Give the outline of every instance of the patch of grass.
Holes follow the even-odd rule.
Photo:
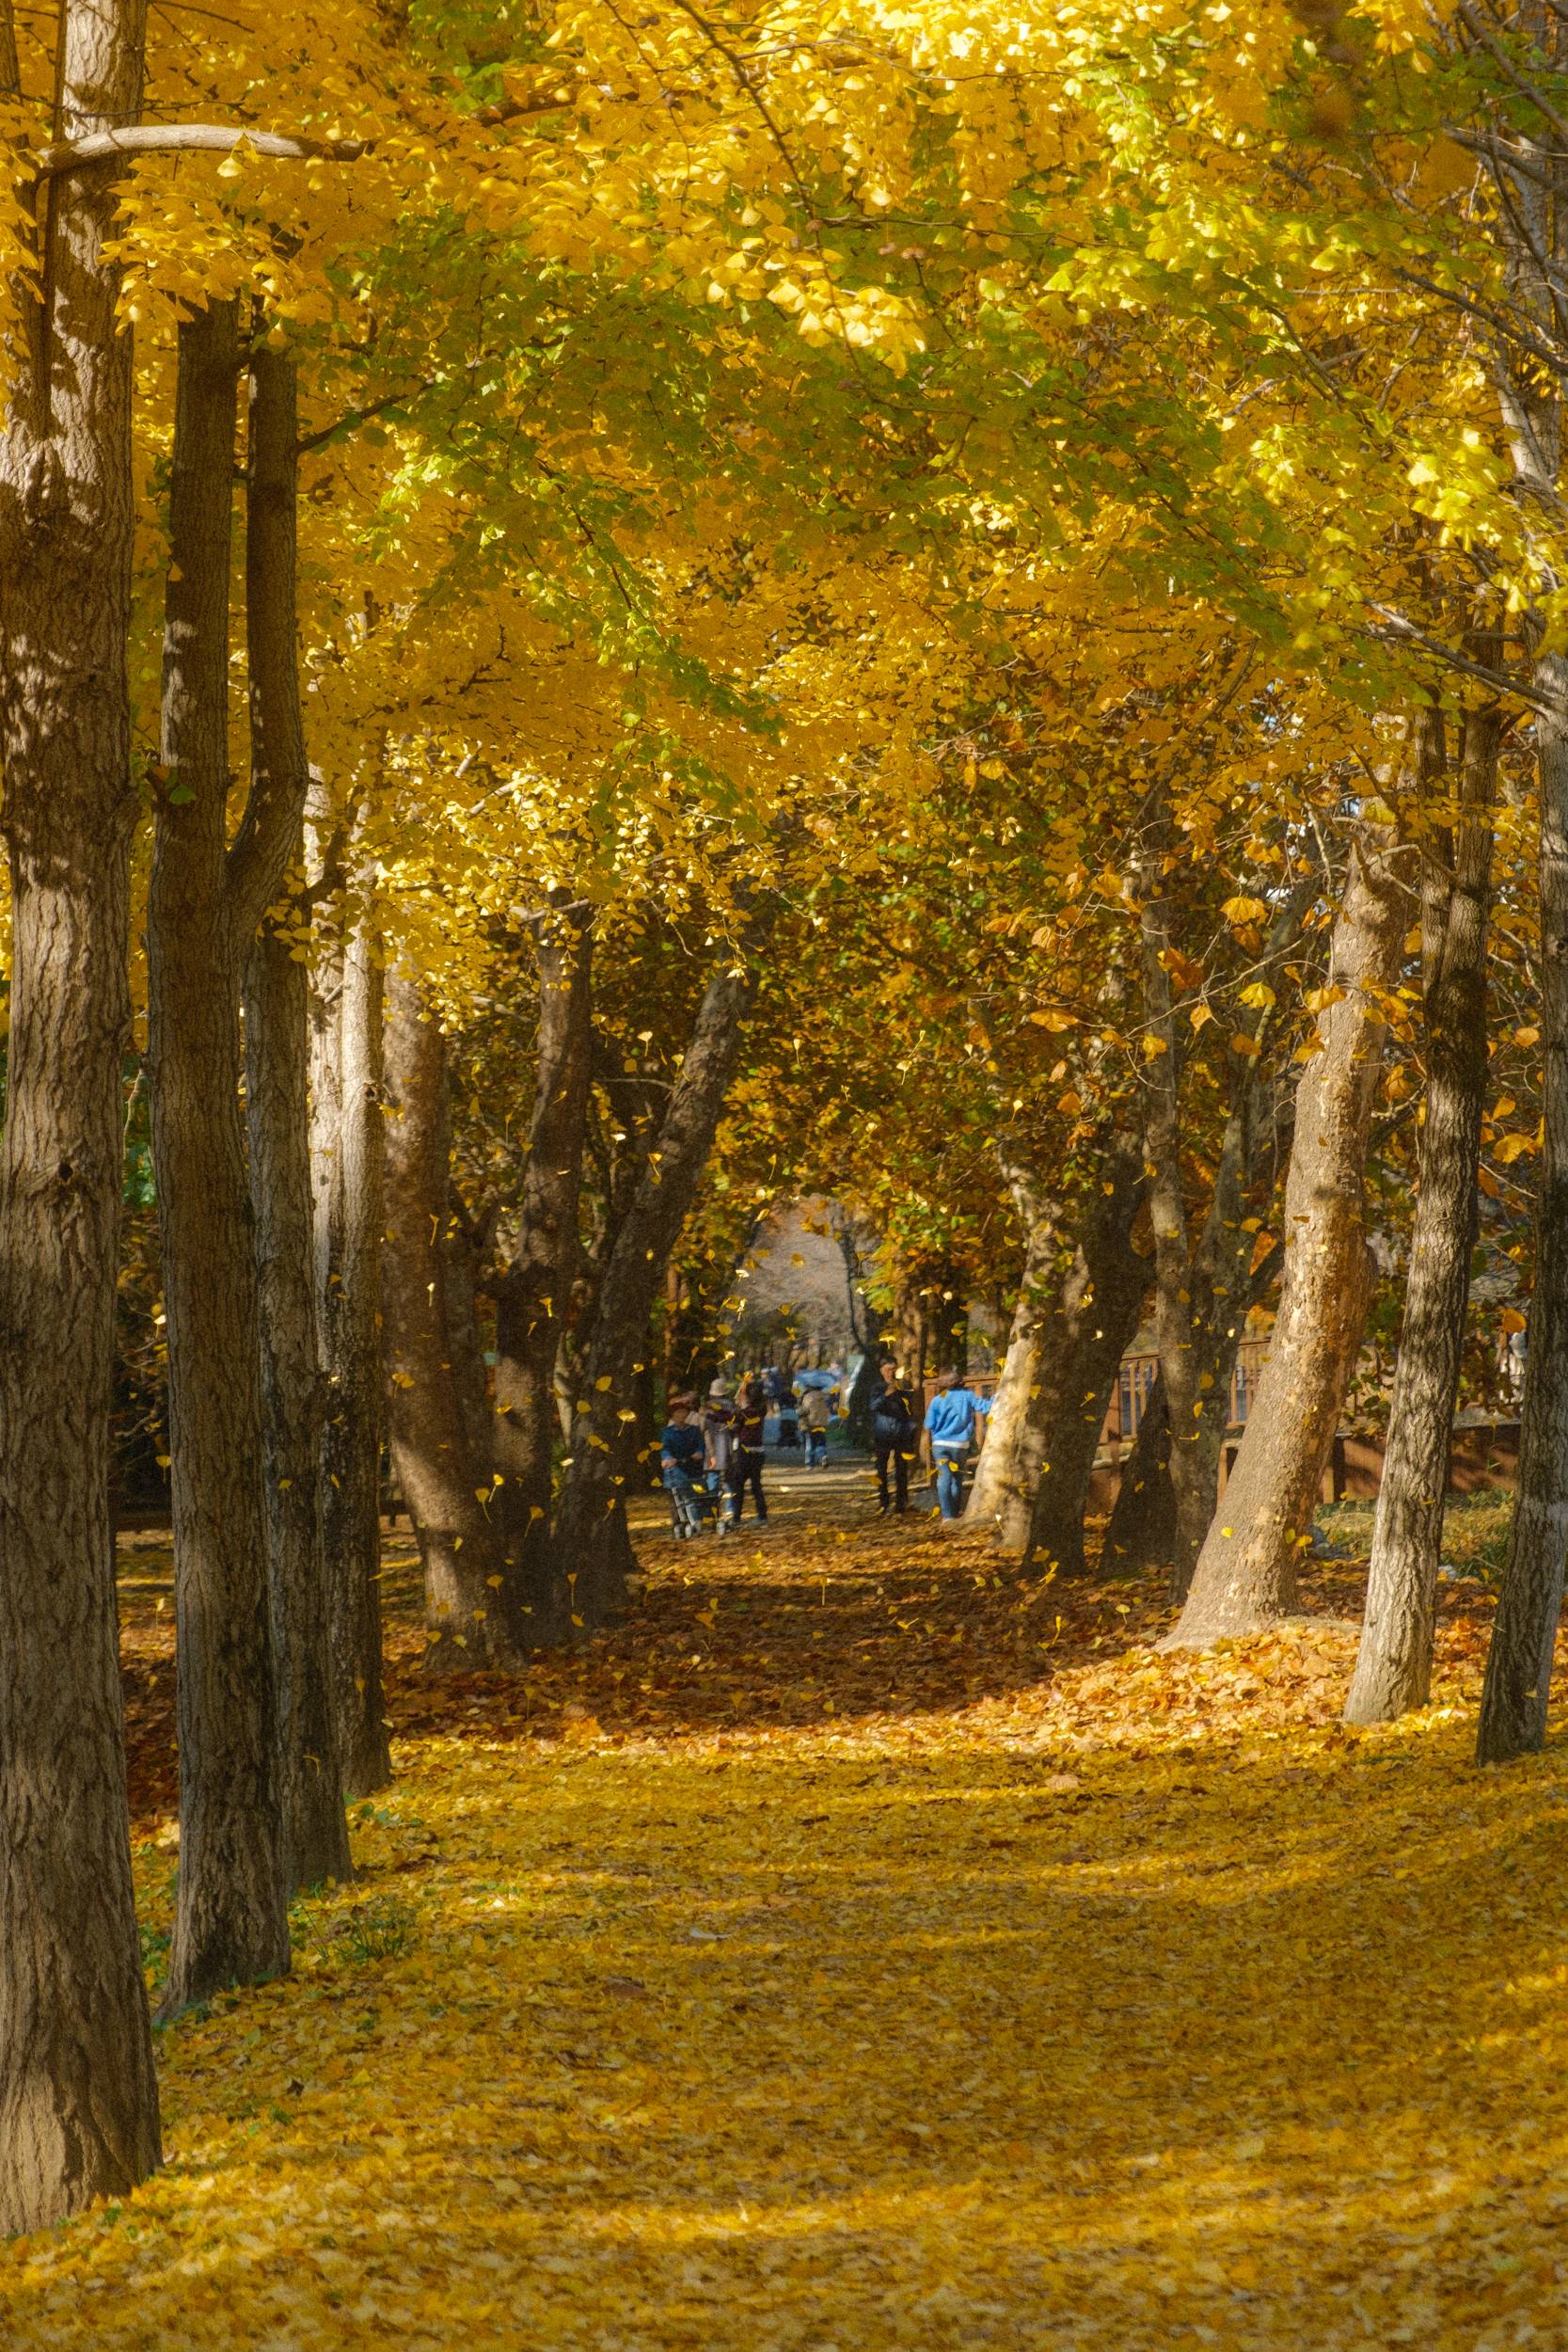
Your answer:
[[[1451,1497],[1444,1516],[1443,1564],[1462,1575],[1495,1585],[1506,1563],[1513,1499],[1511,1490]],[[1353,1559],[1365,1559],[1370,1552],[1375,1505],[1370,1500],[1354,1500],[1323,1507],[1317,1516],[1316,1528],[1327,1541],[1342,1548]]]
[[[138,1899],[138,1931],[142,1966],[151,1994],[155,1995],[166,1973],[168,1957],[171,1946],[178,1868],[177,1863],[171,1861],[145,1880]]]
[[[291,1909],[292,1938],[298,1947],[313,1949],[319,1958],[331,1963],[356,1965],[403,1957],[416,1941],[420,1915],[417,1903],[394,1893],[385,1891],[342,1907],[330,1899],[303,1896]]]

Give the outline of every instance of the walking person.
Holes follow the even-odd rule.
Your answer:
[[[879,1512],[886,1515],[892,1507],[901,1514],[907,1511],[910,1464],[915,1457],[919,1444],[920,1422],[913,1392],[899,1379],[896,1362],[885,1358],[879,1366],[879,1378],[871,1393],[870,1407]],[[894,1501],[890,1500],[889,1465],[894,1470]]]
[[[706,1488],[714,1510],[719,1512],[727,1484],[729,1469],[734,1449],[735,1407],[730,1387],[721,1376],[711,1383],[702,1419]]]
[[[819,1387],[807,1388],[800,1401],[800,1419],[804,1434],[806,1469],[826,1467],[828,1456],[828,1431],[835,1416],[831,1390]]]
[[[924,1427],[936,1474],[939,1510],[943,1523],[957,1522],[961,1516],[964,1503],[964,1474],[979,1432],[984,1402],[965,1385],[958,1370],[947,1368],[939,1374],[939,1388],[925,1416]]]
[[[756,1521],[765,1523],[768,1515],[762,1485],[765,1425],[768,1408],[767,1394],[758,1381],[749,1379],[740,1391],[730,1433],[730,1454],[727,1471],[728,1517],[722,1533],[739,1530],[746,1490],[751,1489]]]

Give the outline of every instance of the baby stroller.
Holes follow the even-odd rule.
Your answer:
[[[673,1534],[678,1540],[700,1535],[713,1509],[715,1499],[704,1486],[695,1481],[683,1470],[666,1471],[665,1484],[671,1505]]]

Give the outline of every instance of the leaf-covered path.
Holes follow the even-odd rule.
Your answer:
[[[441,1692],[413,1677],[414,1629],[402,1633],[397,1787],[356,1830],[361,1880],[297,1914],[296,1974],[164,2035],[169,2169],[132,2201],[0,2252],[6,2342],[99,2347],[378,2345],[811,2352],[869,2347],[1373,2346],[1560,2344],[1567,2328],[1568,1774],[1562,1751],[1499,1774],[1466,1764],[1480,1588],[1449,1589],[1439,1705],[1396,1735],[1347,1738],[1336,1725],[1352,1638],[1330,1624],[1194,1661],[1153,1655],[1154,1595],[1124,1584],[1045,1590],[997,1580],[981,1546],[872,1526],[838,1481],[758,1543],[649,1548],[651,1583],[637,1630],[518,1685],[481,1677]],[[139,1744],[159,1735],[157,1550],[134,1563],[128,1656]],[[152,1818],[141,1857],[155,1955],[173,1853]],[[1342,1613],[1350,1579],[1314,1598]]]

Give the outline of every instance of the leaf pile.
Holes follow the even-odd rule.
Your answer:
[[[1442,1686],[1433,1708],[1392,1733],[1346,1734],[1337,1717],[1352,1653],[1353,1570],[1324,1569],[1312,1622],[1199,1658],[1158,1653],[1159,1597],[1127,1583],[1029,1586],[917,1522],[906,1530],[785,1527],[733,1547],[652,1545],[644,1613],[612,1641],[514,1682],[395,1680],[399,1783],[357,1821],[358,1882],[299,1906],[294,1977],[222,2001],[163,2037],[170,2167],[134,2200],[0,2254],[0,2312],[17,2346],[549,2346],[782,2352],[1070,2344],[1085,2348],[1552,2344],[1565,2334],[1568,1772],[1562,1753],[1481,1775],[1466,1761],[1486,1599],[1478,1587],[1446,1587]],[[169,1905],[170,1829],[150,1825],[141,1856],[153,1955]],[[158,1669],[137,1603],[132,1678]]]

